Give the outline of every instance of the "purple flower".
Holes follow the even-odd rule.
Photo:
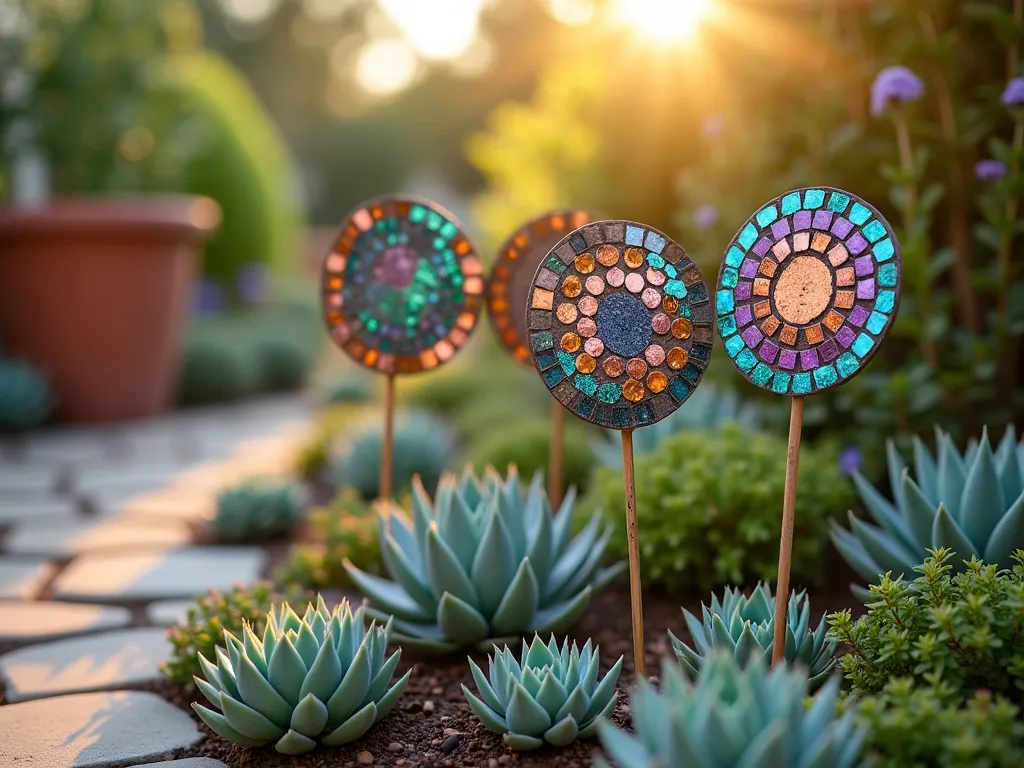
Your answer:
[[[1017,77],[1010,80],[1002,94],[1001,101],[1005,106],[1011,107],[1024,105],[1024,77]]]
[[[699,229],[708,229],[714,226],[718,220],[718,212],[716,208],[709,204],[704,204],[697,207],[694,212],[693,217],[694,222]]]
[[[239,272],[236,279],[238,295],[247,306],[259,306],[265,304],[270,296],[270,272],[264,264],[256,262],[249,262]]]
[[[871,87],[871,111],[874,116],[882,116],[890,106],[916,101],[924,95],[924,82],[913,72],[904,66],[892,66],[884,69],[879,73]]]
[[[705,138],[710,139],[717,138],[723,134],[725,122],[723,116],[719,114],[712,114],[707,116],[703,119],[702,126],[702,131]]]
[[[839,457],[839,468],[842,474],[851,477],[854,473],[859,472],[863,465],[863,456],[859,448],[855,446],[849,446],[843,449]]]
[[[205,279],[198,282],[193,288],[193,310],[197,315],[206,316],[217,316],[223,311],[225,302],[223,289],[216,281]]]
[[[975,166],[975,175],[977,179],[983,182],[996,182],[1002,180],[1006,176],[1008,171],[1007,167],[1003,162],[993,159],[986,159],[978,162]]]

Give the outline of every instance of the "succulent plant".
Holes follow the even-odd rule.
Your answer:
[[[667,661],[663,664],[661,694],[642,679],[631,697],[631,713],[637,736],[629,735],[605,720],[598,724],[598,734],[608,758],[620,768],[690,768],[848,768],[864,765],[861,758],[866,729],[854,721],[852,712],[837,716],[839,683],[834,679],[819,690],[808,707],[805,703],[808,682],[802,671],[781,666],[769,672],[765,662],[757,658],[743,668],[730,654],[719,652],[708,658],[699,679],[691,684],[677,666]],[[598,756],[593,765],[608,768],[609,763]]]
[[[622,666],[622,656],[599,683],[599,651],[588,639],[581,652],[574,642],[570,651],[567,638],[560,649],[553,634],[547,645],[536,635],[530,644],[524,642],[519,661],[507,646],[502,650],[495,648],[493,658],[489,657],[489,676],[485,676],[477,664],[469,659],[471,671],[482,701],[463,684],[461,689],[471,708],[489,731],[503,735],[506,745],[517,751],[533,750],[547,743],[558,748],[566,746],[578,738],[588,738],[596,732],[598,718],[609,716],[617,704],[616,683]]]
[[[394,615],[396,636],[403,643],[439,653],[473,645],[485,650],[504,643],[518,645],[524,634],[560,632],[576,621],[594,593],[621,572],[623,563],[604,568],[599,567],[612,529],[601,532],[596,514],[576,537],[570,540],[575,490],[570,488],[557,514],[553,515],[538,474],[525,493],[514,466],[509,467],[507,481],[493,467],[486,470],[481,483],[468,468],[459,480],[449,474],[440,481],[433,505],[421,482],[413,483],[412,523],[398,507],[380,509],[380,545],[385,567],[393,581],[372,576],[345,562],[345,567],[355,584],[383,612],[370,615]]]
[[[14,359],[0,359],[0,429],[20,430],[33,428],[42,424],[49,418],[54,408],[54,401],[49,382],[44,374],[26,361]]]
[[[312,750],[318,742],[328,746],[340,746],[356,740],[389,713],[406,686],[411,670],[388,689],[401,654],[400,648],[384,661],[392,627],[372,623],[365,628],[362,608],[352,612],[346,599],[331,611],[319,596],[315,607],[311,602],[301,619],[287,603],[271,609],[261,641],[247,624],[241,640],[225,629],[225,648],[217,647],[215,664],[200,654],[199,660],[205,679],[195,677],[196,685],[218,712],[198,703],[191,704],[201,719],[221,737],[246,746],[262,746],[274,741],[277,752],[294,756]]]
[[[303,517],[305,505],[303,495],[293,483],[287,483],[250,480],[226,490],[218,497],[215,517],[211,522],[212,533],[219,541],[232,542],[262,540],[289,533]]]
[[[860,576],[873,583],[881,573],[911,576],[914,566],[926,558],[926,550],[946,547],[957,551],[960,560],[970,560],[972,555],[1003,568],[1012,566],[1011,553],[1024,546],[1024,446],[1018,444],[1015,431],[1011,426],[993,453],[986,429],[981,439],[961,456],[949,435],[936,429],[937,459],[918,438],[913,439],[914,467],[913,477],[891,440],[886,447],[893,502],[888,500],[858,473],[852,476],[865,506],[878,527],[850,515],[850,531],[833,524],[832,539],[842,556]]]
[[[684,617],[695,648],[691,648],[669,631],[671,643],[685,673],[691,679],[697,678],[709,654],[719,650],[729,651],[741,666],[754,659],[770,660],[773,648],[775,599],[767,583],[759,582],[748,599],[740,589],[726,588],[722,600],[713,594],[710,608],[702,604],[703,621],[684,609]],[[792,593],[788,603],[785,659],[803,665],[810,677],[809,686],[812,691],[823,685],[838,661],[834,658],[836,642],[826,640],[827,624],[823,616],[815,630],[810,627],[810,604],[805,592]]]

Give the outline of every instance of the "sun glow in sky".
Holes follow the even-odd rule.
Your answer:
[[[424,58],[432,60],[454,60],[465,54],[477,39],[479,32],[479,22],[484,0],[379,0],[379,5],[401,31],[412,47]]]
[[[667,44],[687,42],[695,37],[703,20],[707,17],[712,8],[713,0],[617,0],[615,10],[620,21],[652,41]]]

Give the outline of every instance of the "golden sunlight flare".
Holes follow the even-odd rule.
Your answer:
[[[617,0],[615,8],[617,16],[621,23],[631,27],[645,37],[656,42],[666,44],[686,42],[694,38],[703,20],[708,16],[714,0]]]

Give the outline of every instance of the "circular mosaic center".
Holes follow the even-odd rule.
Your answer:
[[[411,285],[415,276],[419,258],[415,250],[407,246],[394,246],[386,249],[377,256],[374,263],[373,272],[376,281],[396,290],[403,290]]]
[[[826,265],[813,256],[799,256],[784,268],[776,284],[773,297],[780,316],[787,322],[797,324],[805,324],[822,314],[829,306],[833,297],[833,285],[832,274]]]
[[[644,351],[650,343],[652,336],[650,312],[640,299],[628,294],[612,294],[600,303],[597,313],[597,334],[606,348],[619,355],[632,358]]]

